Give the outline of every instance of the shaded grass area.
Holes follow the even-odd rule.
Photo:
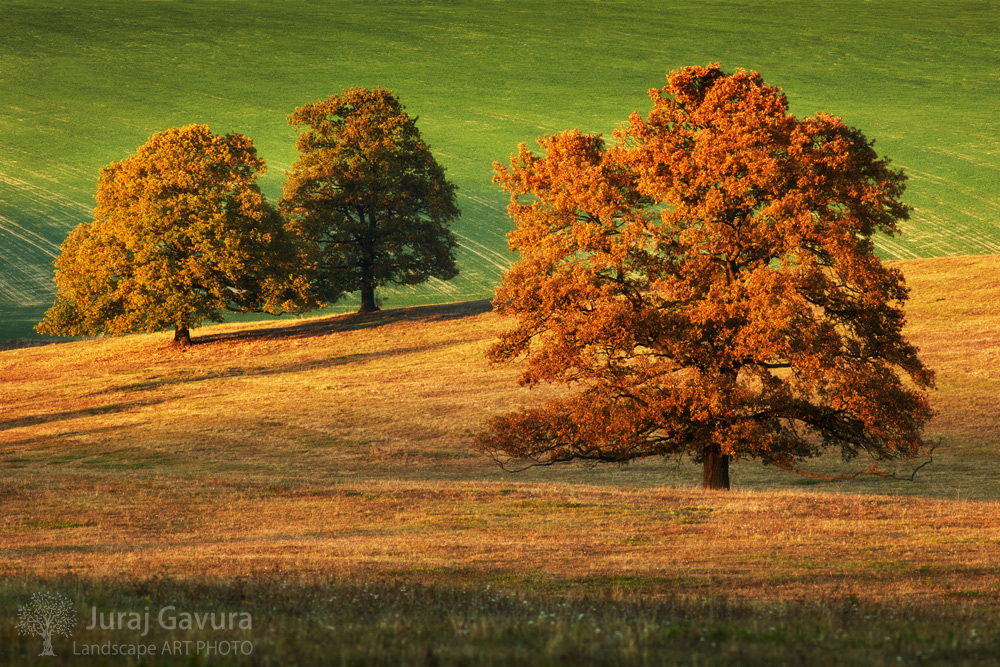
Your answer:
[[[54,641],[58,658],[33,657],[41,643],[14,636],[6,625],[0,631],[0,658],[9,664],[135,664],[139,661],[121,657],[79,656],[86,646],[142,644],[158,653],[145,664],[373,665],[479,664],[484,665],[533,664],[537,665],[850,664],[881,665],[912,664],[963,665],[990,664],[1000,647],[996,613],[959,607],[931,612],[916,605],[888,606],[864,603],[848,593],[832,604],[805,599],[782,602],[730,600],[723,596],[691,596],[658,593],[658,581],[635,579],[623,588],[598,579],[582,590],[568,593],[539,591],[509,582],[497,584],[456,571],[374,580],[335,578],[315,583],[290,582],[276,570],[255,580],[201,581],[178,582],[152,577],[122,584],[69,578],[0,584],[0,615],[15,613],[13,602],[38,587],[56,588],[77,601],[81,618],[91,616],[90,607],[143,614],[148,606],[156,613],[166,601],[252,616],[253,630],[217,631],[166,631],[155,624],[147,636],[128,630],[93,630],[84,639]],[[220,656],[198,642],[239,642],[246,655]],[[162,655],[174,642],[191,642],[185,656]]]
[[[170,334],[130,336],[0,352],[0,617],[13,620],[34,591],[49,590],[71,596],[79,616],[74,636],[54,638],[58,663],[131,664],[126,657],[65,656],[73,642],[139,641],[125,631],[85,631],[91,609],[128,612],[173,605],[178,611],[251,612],[251,631],[157,631],[155,641],[240,639],[254,644],[252,656],[157,656],[153,664],[578,664],[987,664],[997,650],[1000,469],[1000,365],[995,363],[1000,257],[900,262],[912,289],[909,334],[938,376],[930,435],[944,444],[914,482],[868,480],[838,484],[799,479],[746,460],[734,466],[734,493],[697,490],[698,468],[689,461],[646,461],[625,467],[566,466],[510,475],[471,450],[471,439],[489,416],[545,399],[547,391],[519,388],[517,366],[489,366],[482,353],[504,326],[484,301],[353,315],[211,327],[195,331],[195,345],[183,352],[169,346]],[[19,636],[9,623],[0,625],[0,661],[31,664],[41,640]],[[815,470],[844,470],[843,462],[821,460]]]

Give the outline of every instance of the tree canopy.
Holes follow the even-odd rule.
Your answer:
[[[862,453],[872,459],[872,473],[880,461],[916,455],[923,444],[922,429],[931,414],[926,394],[934,379],[902,332],[907,291],[901,272],[882,263],[874,252],[873,235],[897,235],[909,209],[901,201],[905,177],[877,154],[862,132],[825,113],[799,120],[788,112],[787,98],[755,72],[738,71],[729,76],[714,65],[672,71],[664,88],[649,91],[654,106],[646,119],[634,112],[607,146],[602,136],[571,131],[538,140],[544,155],[535,155],[522,144],[507,166],[495,164],[495,181],[511,193],[509,212],[517,226],[508,239],[521,258],[504,277],[493,304],[516,322],[488,352],[493,361],[528,359],[521,383],[562,382],[580,389],[573,395],[492,419],[477,445],[508,465],[543,465],[579,459],[622,462],[644,457],[688,454],[703,463],[705,488],[729,488],[729,460],[750,457],[791,470],[830,447],[850,459]]]
[[[281,206],[291,226],[313,249],[311,277],[314,291],[330,304],[349,292],[361,292],[361,312],[378,310],[375,288],[389,284],[408,285],[421,283],[432,277],[447,280],[458,274],[453,252],[457,244],[448,224],[460,214],[455,202],[455,186],[446,179],[444,171],[421,138],[414,118],[409,117],[391,90],[352,88],[322,101],[300,107],[288,118],[291,125],[307,127],[296,142],[300,154],[287,179]]]
[[[190,343],[188,330],[206,320],[221,322],[223,311],[276,313],[304,310],[314,305],[307,296],[307,280],[295,270],[295,251],[277,209],[268,204],[255,181],[266,169],[248,137],[236,133],[217,137],[205,125],[192,125],[155,134],[130,157],[101,169],[93,221],[79,225],[67,238],[56,261],[57,300],[36,330],[57,335],[117,334],[174,328],[177,342]]]

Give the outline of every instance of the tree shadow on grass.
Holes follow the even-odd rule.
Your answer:
[[[320,337],[338,333],[367,329],[403,322],[444,322],[491,312],[491,301],[485,300],[395,309],[373,313],[338,315],[274,327],[246,329],[229,333],[211,334],[193,339],[197,346],[269,340],[281,342]],[[155,390],[168,386],[226,378],[265,376],[320,370],[350,364],[361,364],[378,359],[444,348],[455,343],[449,342],[438,342],[425,345],[374,352],[306,360],[278,366],[259,368],[230,368],[200,373],[148,377],[141,381],[101,390],[87,396],[142,392]],[[0,421],[0,431],[92,416],[123,412],[163,402],[165,398],[151,398],[142,400],[121,401],[108,405],[14,418]]]
[[[105,389],[90,395],[114,394],[120,392],[134,392],[155,390],[165,387],[223,379],[264,377],[294,373],[315,371],[350,365],[360,365],[376,360],[448,348],[458,343],[445,341],[418,346],[363,353],[353,353],[337,356],[306,360],[282,365],[253,368],[230,368],[194,374],[177,374],[162,376],[155,376],[139,382]],[[0,429],[29,425],[46,421],[43,417],[22,418],[21,423],[6,427],[0,421]],[[73,411],[85,414],[89,411]]]
[[[30,463],[34,464],[34,459],[23,455],[26,449],[30,449],[36,446],[46,446],[50,447],[54,444],[84,437],[91,438],[102,436],[121,430],[122,426],[116,425],[85,429],[62,431],[55,435],[46,435],[27,437],[17,440],[5,440],[2,445],[4,449],[0,451],[0,456],[7,455],[6,465],[14,467],[22,467]],[[1,430],[14,427],[0,427]]]
[[[132,401],[101,406],[36,415],[33,415],[0,421],[0,431],[8,430],[21,427],[26,427],[73,419],[103,415],[125,412],[130,410],[148,406],[162,402],[161,400],[143,400],[141,401]]]
[[[337,333],[369,329],[401,322],[444,322],[487,313],[492,310],[491,301],[487,299],[473,301],[393,309],[369,313],[342,314],[279,326],[249,329],[226,333],[209,334],[192,338],[192,344],[198,346],[216,343],[231,343],[270,340],[292,340],[319,337]]]

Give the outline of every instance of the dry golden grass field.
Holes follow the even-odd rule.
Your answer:
[[[170,333],[91,340],[0,352],[0,663],[23,664],[478,664],[998,664],[1000,652],[1000,256],[898,262],[911,286],[909,334],[938,376],[930,436],[941,441],[932,461],[912,481],[864,479],[823,483],[740,461],[733,469],[733,492],[705,492],[697,487],[701,470],[690,461],[648,461],[624,467],[565,466],[510,475],[471,448],[471,439],[488,417],[545,397],[517,385],[518,367],[488,365],[482,352],[505,324],[482,302],[198,329],[186,351],[170,347]],[[140,641],[125,629],[86,630],[92,610],[155,611],[169,604],[179,609],[252,613],[252,631],[152,630],[155,641],[235,638],[254,644],[250,655],[159,654],[145,658],[79,655],[81,645]],[[13,623],[33,592],[47,590],[70,596],[79,614],[74,636],[53,638],[58,658],[35,658],[42,640],[17,634]],[[814,470],[850,470],[867,464],[819,460]],[[903,476],[920,462],[899,464]]]

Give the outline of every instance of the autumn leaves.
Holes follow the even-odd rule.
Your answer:
[[[703,463],[706,488],[729,488],[729,461],[749,457],[789,469],[831,447],[847,459],[862,454],[877,462],[917,455],[930,411],[926,394],[934,380],[902,333],[907,292],[900,273],[883,265],[874,253],[873,234],[896,235],[909,210],[901,200],[905,176],[877,155],[863,133],[824,113],[800,120],[788,113],[786,97],[754,71],[726,74],[713,65],[673,71],[663,89],[650,91],[653,107],[646,118],[634,112],[608,145],[601,136],[571,131],[540,139],[541,156],[521,146],[508,165],[495,164],[495,182],[511,194],[508,212],[517,225],[508,240],[521,259],[503,277],[493,304],[515,323],[488,352],[495,362],[526,358],[523,383],[560,382],[580,389],[562,400],[495,418],[477,441],[480,449],[511,465],[544,465],[579,459],[622,462],[648,456],[687,454]],[[299,312],[360,291],[363,311],[377,310],[376,286],[452,278],[457,272],[449,223],[458,217],[454,190],[398,101],[387,91],[355,89],[296,110],[289,122],[304,129],[278,210],[266,203],[255,182],[264,167],[246,137],[216,137],[201,125],[156,134],[136,155],[102,170],[95,221],[71,233],[57,264],[58,301],[38,330],[62,334],[156,330],[172,326],[180,333],[225,311]]]
[[[256,183],[265,168],[248,138],[241,135],[215,136],[206,125],[193,125],[156,134],[133,155],[101,170],[94,221],[77,227],[68,237],[56,262],[57,301],[37,330],[57,335],[116,334],[174,328],[177,343],[190,344],[189,330],[205,320],[221,321],[223,311],[260,312],[296,311],[310,303],[307,280],[293,268],[297,253],[275,208],[266,202]]]
[[[383,284],[414,285],[433,277],[447,281],[458,274],[453,251],[458,244],[448,225],[460,215],[455,202],[455,186],[449,182],[399,101],[386,91],[355,88],[329,99],[299,108],[288,120],[296,126],[309,128],[297,140],[300,156],[286,180],[282,207],[293,233],[306,240],[313,254],[306,260],[316,268],[313,281],[319,297],[329,303],[349,292],[360,292],[362,313],[378,310],[375,288]]]
[[[492,420],[478,447],[511,466],[544,465],[577,459],[621,462],[648,456],[688,454],[703,463],[706,488],[729,488],[728,463],[735,458],[755,458],[788,469],[830,447],[849,459],[862,453],[876,462],[915,455],[922,445],[921,430],[931,414],[925,392],[933,378],[902,335],[906,289],[898,272],[884,266],[873,253],[872,234],[896,234],[909,209],[900,201],[905,176],[878,157],[861,133],[824,113],[801,121],[788,113],[785,96],[753,72],[724,73],[716,66],[687,68],[671,73],[666,88],[652,91],[653,109],[646,118],[633,114],[608,147],[601,137],[572,131],[539,140],[544,156],[521,147],[508,166],[496,165],[496,182],[511,193],[509,212],[518,225],[509,242],[521,259],[501,281],[495,305],[516,323],[489,352],[494,361],[527,360],[523,383],[557,382],[580,388],[576,395]]]
[[[363,310],[377,310],[375,288],[388,284],[415,284],[432,277],[448,280],[457,274],[453,253],[456,243],[447,225],[458,216],[453,185],[447,181],[405,109],[389,91],[354,89],[295,111],[289,123],[308,127],[298,141],[300,155],[287,179],[284,196],[276,208],[266,201],[256,182],[265,169],[249,138],[235,133],[221,138],[200,124],[155,134],[136,154],[101,170],[94,221],[77,227],[69,236],[56,263],[57,300],[37,330],[58,335],[117,334],[174,328],[177,343],[190,344],[189,329],[205,321],[221,321],[224,312],[304,312],[360,290]]]

